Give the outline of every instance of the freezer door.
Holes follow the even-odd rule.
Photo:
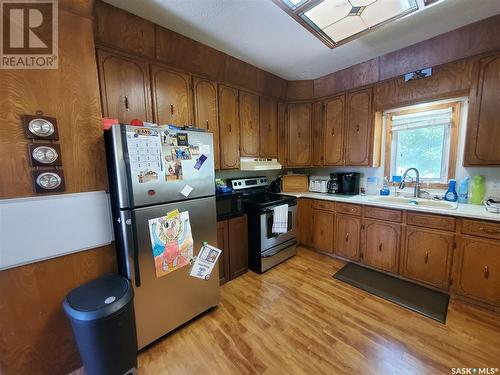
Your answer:
[[[120,209],[133,208],[174,201],[178,201],[214,195],[215,191],[214,181],[215,177],[214,166],[213,137],[212,133],[205,132],[172,130],[167,127],[137,127],[126,125],[112,126],[111,133],[111,140],[107,142],[107,146],[112,148],[110,166],[113,172],[112,181],[117,184],[117,196]]]
[[[134,287],[135,295],[134,301],[139,348],[143,347],[196,316],[219,303],[219,282],[218,265],[216,265],[209,281],[189,276],[191,266],[188,265],[171,272],[160,278],[156,277],[155,266],[149,229],[148,220],[164,216],[169,212],[177,209],[181,212],[188,210],[194,244],[193,255],[197,255],[204,241],[216,246],[217,242],[216,233],[216,221],[215,198],[209,197],[181,202],[138,209],[132,211],[132,224],[135,234],[135,247],[137,251],[137,264],[127,267],[133,275],[132,283]],[[134,257],[129,255],[128,262],[133,261]]]

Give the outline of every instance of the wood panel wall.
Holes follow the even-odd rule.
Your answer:
[[[0,132],[0,198],[15,198],[33,195],[27,159],[27,144],[20,121],[20,115],[42,110],[46,115],[57,117],[67,192],[78,192],[104,190],[107,185],[106,168],[101,120],[101,114],[91,14],[93,7],[92,1],[82,0],[60,0],[59,25],[59,70],[1,70],[0,75],[0,116],[3,121]],[[104,273],[114,272],[116,268],[114,246],[107,246],[7,270],[0,271],[0,375],[66,374],[81,366],[69,323],[62,310],[62,299],[71,289]]]
[[[109,47],[136,55],[140,55],[188,72],[204,76],[214,80],[243,87],[264,95],[282,98],[286,96],[286,81],[279,77],[229,55],[139,17],[103,2],[97,1],[95,7],[94,15],[95,19],[95,40],[98,45]]]

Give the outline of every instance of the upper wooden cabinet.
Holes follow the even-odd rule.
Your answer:
[[[120,123],[128,124],[133,119],[139,119],[145,121],[151,121],[150,89],[149,78],[149,67],[147,63],[142,61],[101,50],[98,50],[97,54],[103,116],[106,117],[117,118]]]
[[[195,124],[197,128],[201,128],[213,133],[213,142],[215,158],[215,168],[220,169],[219,132],[217,84],[212,81],[197,77],[193,77],[194,110]]]
[[[498,109],[500,94],[500,55],[486,57],[480,60],[478,72],[471,91],[467,130],[466,144],[464,156],[464,166],[481,165],[500,165],[500,128],[500,118],[498,115]]]
[[[364,263],[388,272],[397,273],[399,268],[400,240],[401,227],[400,224],[386,222],[369,219],[364,219],[363,226],[363,230],[362,253],[360,254]]]
[[[179,126],[183,126],[191,124],[191,111],[192,107],[191,102],[191,77],[187,74],[182,73],[170,70],[159,66],[151,65],[151,75],[154,121],[159,124],[167,124]]]
[[[310,166],[312,163],[312,136],[311,119],[312,113],[311,104],[305,103],[293,103],[288,105],[288,115],[287,115],[288,131],[287,154],[288,152],[287,164],[292,167],[297,166]]]
[[[259,156],[259,98],[257,95],[244,91],[240,91],[239,96],[240,135],[240,152],[241,156]]]
[[[324,102],[325,114],[324,141],[324,147],[323,151],[324,157],[324,165],[333,166],[339,166],[344,164],[344,147],[343,143],[344,139],[345,109],[345,96],[341,95],[328,100]]]
[[[238,89],[223,85],[219,85],[219,110],[220,144],[220,169],[235,169],[239,168],[239,159],[240,155],[239,150],[239,116],[238,93]]]
[[[286,124],[286,104],[283,102],[278,102],[277,112],[278,130],[278,162],[283,166],[287,166],[287,136],[288,130]]]
[[[278,156],[278,102],[274,99],[266,97],[260,97],[260,157],[277,158]]]
[[[312,104],[312,164],[315,166],[319,166],[323,165],[323,161],[324,159],[323,154],[321,151],[323,148],[323,128],[324,124],[323,109],[323,104],[320,102],[316,102]]]
[[[373,96],[372,88],[369,88],[348,93],[346,107],[346,126],[345,149],[345,165],[354,166],[369,166],[371,162],[372,140],[374,115],[372,106]]]

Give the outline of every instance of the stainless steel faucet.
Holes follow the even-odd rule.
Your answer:
[[[419,172],[416,168],[412,167],[406,170],[403,175],[402,180],[399,187],[400,189],[404,189],[405,185],[405,181],[408,173],[409,171],[414,170],[416,174],[416,179],[414,189],[414,197],[416,198],[420,197],[420,177]]]

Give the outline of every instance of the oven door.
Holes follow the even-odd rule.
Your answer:
[[[266,209],[260,216],[261,252],[263,252],[271,248],[296,237],[297,219],[297,205],[295,204],[288,207],[288,229],[286,233],[277,234],[272,232],[272,228],[274,212],[273,208]]]

